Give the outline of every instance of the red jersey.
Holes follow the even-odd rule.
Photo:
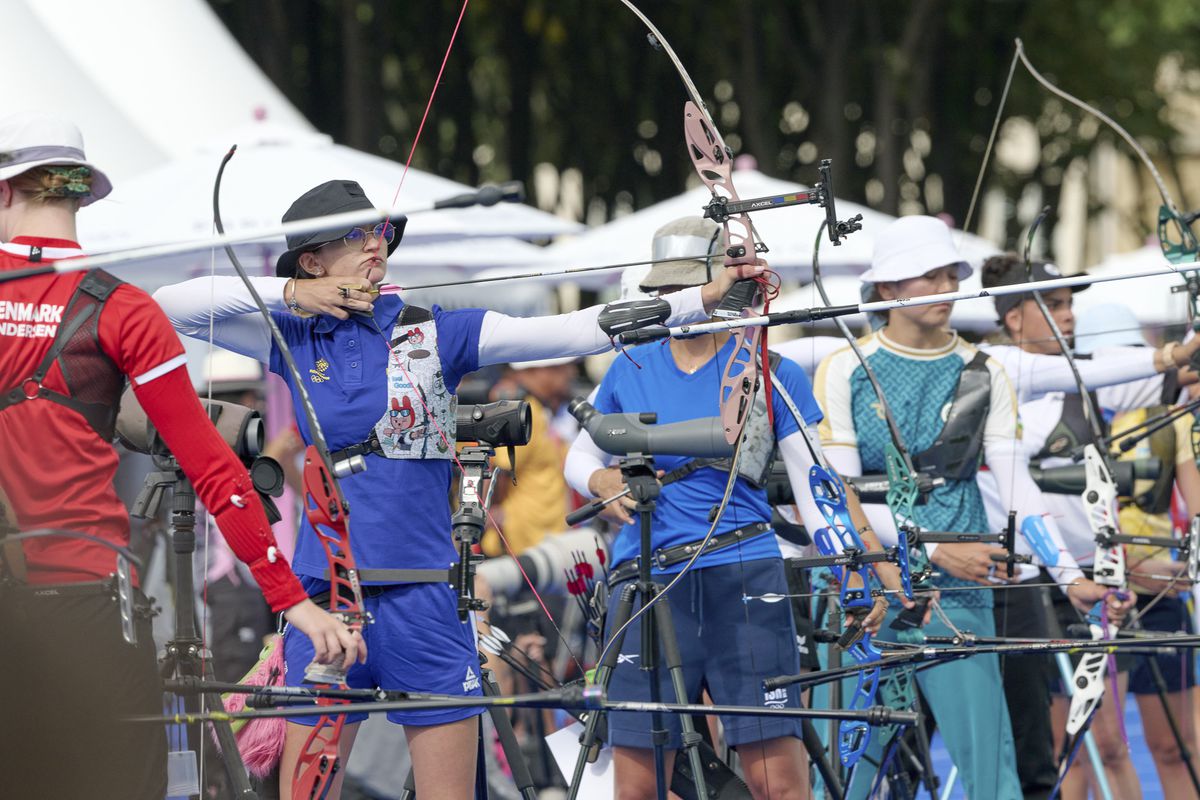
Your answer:
[[[98,437],[81,415],[57,403],[37,398],[0,411],[0,439],[4,450],[0,465],[0,486],[9,499],[18,529],[62,529],[88,533],[120,545],[129,544],[129,514],[112,486],[119,459],[112,445]],[[51,346],[67,304],[86,273],[41,276],[0,283],[0,391],[14,387],[33,374]],[[185,354],[176,334],[151,298],[143,291],[128,284],[117,287],[104,306],[98,323],[101,348],[135,384],[145,383],[185,364]],[[24,542],[29,583],[66,582],[104,578],[114,571],[115,553],[97,544],[77,539],[50,537]],[[43,262],[82,255],[79,245],[70,241],[22,237],[0,247],[0,271],[28,268],[31,247],[40,248]],[[50,390],[68,393],[59,365],[54,363],[42,383]]]

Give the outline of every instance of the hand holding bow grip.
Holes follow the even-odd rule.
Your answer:
[[[759,284],[753,279],[737,280],[727,292],[713,313],[714,317],[725,319],[737,318],[742,316],[743,310],[753,306],[759,290]]]
[[[864,633],[864,630],[859,617],[866,614],[847,611],[847,622],[842,633],[837,640],[837,646],[843,650],[847,650],[858,641],[860,640]]]

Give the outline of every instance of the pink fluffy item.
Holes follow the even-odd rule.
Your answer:
[[[260,718],[249,720],[236,720],[232,723],[241,756],[249,772],[259,778],[266,777],[278,767],[284,745],[286,720],[282,718]],[[262,686],[284,686],[284,661],[282,637],[276,633],[269,639],[261,652],[258,662],[243,678],[241,683]],[[223,702],[226,712],[238,712],[244,710],[247,695],[243,693],[223,694]]]

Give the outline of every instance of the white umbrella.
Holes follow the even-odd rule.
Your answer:
[[[229,144],[238,143],[238,151],[226,170],[220,206],[227,231],[265,228],[276,224],[296,197],[321,182],[342,177],[360,182],[371,201],[384,208],[392,204],[404,165],[333,143],[328,136],[268,123],[259,123],[234,132],[219,143],[117,185],[109,198],[90,207],[79,217],[80,237],[91,252],[102,252],[155,243],[199,238],[212,234],[212,185],[220,160]],[[414,215],[409,221],[397,263],[408,263],[400,253],[419,244],[444,243],[465,237],[549,237],[578,230],[580,225],[520,204],[503,203],[489,208],[451,209]],[[409,171],[399,195],[398,207],[414,206],[473,190],[468,186],[413,169]],[[209,270],[215,256],[220,273],[228,273],[224,255],[200,252],[130,271],[164,283]],[[475,268],[515,262],[513,254],[479,248],[473,254],[456,256],[458,266]],[[239,255],[246,254],[247,265],[269,265],[284,247],[281,239],[238,248]],[[428,257],[414,259],[431,263]]]
[[[691,215],[699,216],[710,199],[708,189],[700,186],[546,248],[543,263],[552,268],[623,262],[649,256],[653,234],[661,226],[675,219]],[[761,238],[771,249],[764,257],[776,271],[798,270],[805,276],[810,272],[813,243],[818,229],[825,216],[825,210],[815,205],[800,205],[756,212],[751,216]],[[863,214],[862,229],[846,238],[842,245],[834,248],[826,238],[821,247],[822,270],[831,274],[862,271],[869,265],[876,233],[892,221],[893,217],[851,202],[838,200],[836,204],[837,215],[842,221],[857,214]],[[734,181],[742,200],[805,190],[806,186],[769,177],[754,169],[739,169],[734,172]],[[965,260],[975,264],[996,251],[994,247],[979,237],[956,231],[955,237]],[[588,282],[616,284],[620,274],[596,273]]]

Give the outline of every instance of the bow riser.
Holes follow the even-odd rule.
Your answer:
[[[1095,583],[1124,589],[1127,581],[1125,551],[1121,544],[1106,544],[1106,537],[1117,533],[1117,492],[1104,458],[1094,444],[1087,444],[1084,449],[1084,460],[1087,485],[1082,497],[1092,530],[1097,541],[1093,568]]]
[[[727,442],[734,444],[745,425],[758,379],[757,355],[763,335],[761,329],[742,329],[733,333],[734,351],[723,368],[720,387],[721,416]],[[718,131],[701,108],[690,99],[684,106],[684,133],[688,151],[699,178],[715,197],[735,201],[740,199],[732,180],[732,155]],[[738,267],[738,274],[745,279],[744,267],[755,265],[756,255],[752,225],[747,214],[730,215],[722,221],[726,247],[725,267]],[[746,297],[753,298],[755,293],[750,291]],[[746,310],[739,312],[745,317]]]
[[[329,795],[334,780],[340,769],[339,744],[345,722],[345,716],[324,714],[318,719],[304,745],[298,763],[293,785],[292,797],[305,800],[325,800]],[[346,704],[350,701],[319,698],[316,705],[326,706]],[[314,688],[337,688],[326,686],[318,686]]]
[[[1187,538],[1185,542],[1186,570],[1188,580],[1194,584],[1200,576],[1200,514],[1193,517],[1190,523]]]
[[[1157,232],[1162,252],[1169,262],[1176,264],[1194,261],[1200,253],[1200,243],[1189,225],[1175,210],[1172,206],[1165,203],[1159,209]]]
[[[1109,655],[1102,651],[1092,651],[1084,654],[1072,677],[1073,688],[1066,730],[1069,735],[1077,735],[1094,713],[1104,693],[1104,679]],[[1110,626],[1107,632],[1104,626],[1091,622],[1089,626],[1094,641],[1115,636],[1115,627]]]
[[[729,149],[701,109],[693,101],[687,101],[684,108],[684,135],[693,164],[701,180],[714,196],[729,201],[736,201],[740,199],[732,180],[732,155]],[[726,235],[726,266],[738,266],[738,277],[747,278],[742,266],[754,266],[756,259],[756,249],[753,233],[753,228],[748,214],[734,214],[722,222]]]

